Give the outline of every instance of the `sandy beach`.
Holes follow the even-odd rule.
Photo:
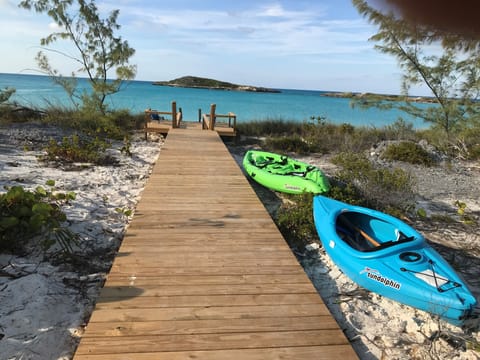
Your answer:
[[[103,282],[122,239],[129,220],[120,210],[134,209],[160,150],[159,142],[144,142],[140,133],[132,141],[132,157],[120,154],[121,143],[114,144],[108,151],[118,160],[117,166],[89,166],[85,164],[76,164],[67,168],[55,168],[39,161],[37,157],[43,153],[42,149],[52,137],[60,141],[62,136],[56,128],[24,124],[0,129],[0,186],[11,185],[21,185],[28,189],[44,186],[47,180],[55,180],[56,191],[66,192],[71,191],[76,192],[76,199],[63,209],[69,220],[69,228],[80,236],[81,240],[74,254],[75,261],[65,261],[59,256],[45,255],[40,249],[33,249],[22,256],[0,255],[0,359],[70,359],[77,346],[79,338],[90,315]]]
[[[89,166],[85,164],[61,168],[37,161],[50,137],[61,139],[57,128],[24,124],[0,128],[0,186],[19,185],[32,189],[48,180],[55,180],[58,191],[75,191],[76,199],[63,209],[69,220],[69,228],[81,235],[81,242],[75,250],[75,261],[66,261],[60,256],[49,255],[33,247],[23,255],[0,255],[0,359],[71,359],[109,268],[130,220],[121,210],[134,209],[154,163],[161,152],[161,140],[144,142],[141,133],[132,139],[132,157],[120,153],[121,143],[114,144],[108,152],[118,160],[117,166]],[[342,274],[326,255],[316,241],[303,248],[293,250],[322,297],[346,334],[362,360],[387,359],[479,359],[480,332],[477,324],[472,324],[470,328],[461,329],[435,319],[428,314],[402,305],[361,289]],[[473,215],[478,217],[480,209],[480,167],[476,164],[460,163],[455,167],[428,169],[428,174],[418,181],[418,201],[432,213],[446,212],[455,216],[454,200],[464,201]],[[456,223],[450,224],[418,222],[415,227],[450,261],[454,261],[476,295],[480,297],[480,238],[476,230]],[[282,196],[252,184],[272,216],[282,201]],[[323,168],[328,176],[333,176],[336,169],[325,156],[311,156],[300,159]],[[245,147],[231,145],[230,150],[236,161],[240,163]]]

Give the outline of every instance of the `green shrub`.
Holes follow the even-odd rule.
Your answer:
[[[355,152],[369,149],[373,144],[386,139],[388,134],[382,129],[362,127],[355,127],[350,124],[345,123],[341,124],[335,124],[326,122],[315,124],[306,124],[304,128],[305,132],[302,136],[314,147],[318,149],[323,153]]]
[[[390,144],[382,155],[382,159],[383,158],[390,161],[401,161],[413,164],[428,166],[434,165],[434,160],[430,154],[418,144],[413,142],[405,141],[398,143]]]
[[[293,152],[301,154],[307,154],[313,152],[318,152],[320,149],[316,145],[309,142],[297,135],[294,135],[289,137],[283,137],[267,138],[265,142],[265,147],[269,150],[274,151],[289,152]]]
[[[0,104],[8,102],[10,98],[16,91],[16,89],[7,87],[2,90],[1,88],[0,91]]]
[[[312,207],[313,195],[308,193],[300,195],[290,196],[288,197],[292,201],[287,204],[283,204],[278,211],[277,216],[277,224],[284,237],[289,240],[290,244],[294,246],[302,247],[311,242],[312,240],[317,238],[313,216]]]
[[[407,122],[401,118],[400,118],[393,123],[385,126],[385,130],[386,138],[393,140],[409,140],[413,141],[413,140],[417,139],[417,133],[413,126],[413,123]]]
[[[368,207],[370,205],[366,199],[362,195],[359,189],[355,187],[353,183],[342,183],[337,179],[335,183],[332,184],[328,196],[332,198],[349,204]]]
[[[82,110],[74,110],[66,108],[56,107],[53,106],[46,110],[43,122],[58,126],[64,128],[70,128],[89,135],[120,140],[131,131],[142,127],[144,119],[143,114],[132,115],[126,110],[118,110],[103,114],[86,109]]]
[[[465,129],[458,134],[455,140],[452,145],[453,149],[458,153],[457,157],[469,160],[476,160],[480,159],[480,125],[475,127]]]
[[[271,120],[243,122],[241,123],[237,123],[237,129],[240,134],[247,136],[255,136],[259,137],[268,136],[289,136],[294,134],[299,135],[303,133],[303,124],[299,122],[292,121],[288,121],[281,119],[271,119]]]
[[[281,138],[283,140],[273,140],[279,143],[286,143],[286,138],[294,138],[291,142],[298,142],[299,138],[304,140],[308,147],[303,144],[297,144],[300,149],[305,153],[309,148],[311,152],[332,153],[361,151],[369,149],[374,144],[386,140],[404,140],[416,138],[416,132],[413,128],[413,125],[400,119],[393,124],[383,128],[365,127],[355,127],[349,123],[337,124],[330,122],[323,116],[312,116],[309,121],[301,122],[279,120],[255,121],[238,124],[237,128],[242,135],[261,137]],[[279,144],[279,148],[285,149],[285,145]],[[292,145],[291,148],[294,149],[298,146]]]
[[[73,135],[70,137],[64,137],[62,141],[58,142],[53,139],[50,140],[49,145],[45,148],[46,154],[41,160],[65,163],[82,162],[91,163],[101,165],[106,165],[115,163],[115,160],[105,154],[106,149],[111,145],[97,137],[93,139],[87,138],[81,138],[77,135]]]
[[[59,205],[75,199],[75,193],[55,193],[40,186],[33,191],[29,191],[20,186],[7,187],[7,192],[0,195],[0,252],[10,251],[17,252],[23,250],[27,240],[32,238],[37,235],[46,234],[46,238],[42,240],[41,245],[47,249],[55,244],[59,244],[62,250],[68,252],[72,252],[72,245],[78,238],[67,229],[60,225],[67,220],[66,216],[61,210]],[[46,185],[53,186],[54,182],[50,181]]]
[[[393,169],[377,168],[367,159],[365,155],[358,153],[341,153],[331,160],[342,168],[336,173],[336,182],[341,185],[344,189],[349,189],[346,194],[336,190],[331,191],[331,196],[347,196],[352,197],[348,202],[364,202],[364,205],[373,207],[382,210],[393,208],[405,211],[407,209],[411,208],[414,201],[414,178],[407,172],[398,168]]]

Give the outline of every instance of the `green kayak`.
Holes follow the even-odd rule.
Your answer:
[[[314,166],[293,159],[286,156],[268,152],[253,150],[248,150],[243,159],[243,166],[247,174],[255,181],[264,186],[276,191],[293,194],[300,194],[306,192],[317,194],[325,193],[329,191],[330,186],[328,180],[321,170]]]

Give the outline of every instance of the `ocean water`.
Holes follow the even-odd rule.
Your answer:
[[[377,109],[364,110],[351,107],[349,99],[322,96],[328,89],[324,91],[280,89],[281,93],[260,93],[216,90],[168,87],[153,85],[150,81],[133,81],[125,84],[123,90],[109,97],[107,103],[111,108],[120,109],[128,109],[133,113],[140,113],[149,108],[165,111],[171,110],[171,101],[176,101],[177,108],[181,107],[186,121],[197,121],[199,110],[203,113],[209,113],[211,104],[215,103],[217,107],[216,112],[220,114],[231,112],[236,113],[238,122],[258,121],[276,119],[299,121],[308,121],[312,117],[322,116],[332,123],[347,123],[357,126],[381,127],[393,123],[400,117],[409,122],[413,123],[416,128],[426,127],[422,120],[413,118],[397,110],[382,111]],[[49,77],[36,75],[14,74],[0,74],[0,90],[8,87],[15,88],[16,92],[12,99],[26,106],[45,107],[49,105],[72,106],[62,88],[54,84]],[[80,84],[88,89],[88,83],[81,79]]]

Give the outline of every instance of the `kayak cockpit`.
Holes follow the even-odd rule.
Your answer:
[[[344,242],[354,249],[361,252],[371,252],[381,250],[393,246],[413,241],[415,237],[406,235],[392,224],[368,215],[351,211],[340,212],[336,220],[336,233]]]

